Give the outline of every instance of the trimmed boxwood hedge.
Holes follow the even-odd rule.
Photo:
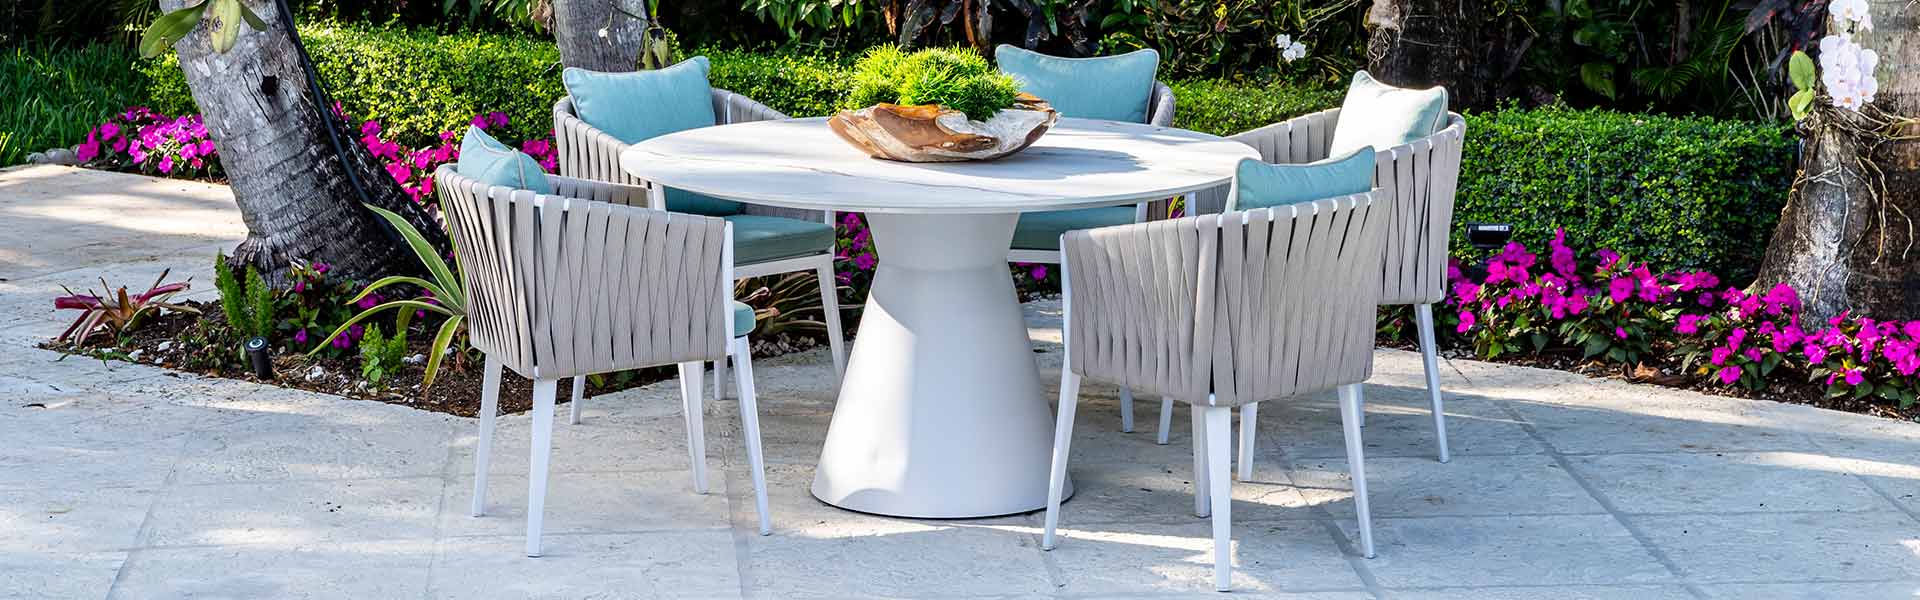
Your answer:
[[[1502,222],[1516,224],[1517,240],[1540,249],[1559,227],[1594,247],[1610,248],[1665,269],[1694,268],[1710,270],[1741,282],[1756,271],[1793,181],[1796,140],[1787,127],[1702,117],[1674,117],[1605,111],[1549,108],[1532,110],[1509,109],[1469,116],[1455,222]],[[1466,249],[1465,239],[1454,236],[1455,250]]]
[[[1750,275],[1758,263],[1791,181],[1794,140],[1784,126],[1736,121],[1552,108],[1528,110],[1508,109],[1470,116],[1456,221],[1510,222],[1518,226],[1518,240],[1540,248],[1558,226],[1597,246],[1614,248],[1665,268],[1708,268],[1735,278]],[[512,117],[510,140],[548,135],[552,102],[564,93],[554,44],[522,36],[479,33],[442,34],[362,26],[323,25],[302,29],[309,46],[334,95],[357,117],[381,120],[390,140],[412,145],[429,145],[439,132],[460,127],[478,112],[503,111]],[[708,48],[713,85],[741,93],[794,116],[825,116],[847,92],[852,57],[846,55]],[[1341,90],[1280,83],[1216,80],[1170,81],[1178,100],[1177,126],[1224,136],[1340,104]],[[170,58],[144,64],[155,108],[172,113],[195,111],[177,66]],[[1456,250],[1465,250],[1465,241],[1455,236]]]

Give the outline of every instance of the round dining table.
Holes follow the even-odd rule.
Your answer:
[[[1252,147],[1219,137],[1180,129],[1098,120],[1062,119],[1034,145],[1013,156],[986,162],[908,163],[872,158],[835,136],[824,117],[736,124],[681,131],[634,144],[620,156],[620,167],[651,185],[676,188],[722,199],[787,208],[865,213],[879,260],[812,485],[812,494],[826,503],[861,512],[916,518],[984,517],[1040,510],[1047,502],[1053,421],[1007,262],[1019,213],[1111,206],[1165,199],[1229,184],[1239,159],[1259,157]]]

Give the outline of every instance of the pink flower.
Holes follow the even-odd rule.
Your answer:
[[[1678,318],[1675,330],[1676,333],[1688,335],[1696,335],[1699,331],[1699,323],[1709,318],[1703,315],[1682,314]]]
[[[1608,249],[1601,249],[1595,253],[1600,261],[1599,269],[1611,269],[1620,260],[1621,256],[1615,251]]]
[[[1747,348],[1742,354],[1750,361],[1758,362],[1763,360],[1764,356],[1762,349],[1756,346]]]
[[[1711,364],[1718,366],[1726,363],[1729,358],[1733,355],[1734,349],[1724,346],[1720,346],[1711,349],[1710,360]]]
[[[1768,313],[1778,315],[1783,309],[1797,311],[1800,307],[1800,301],[1795,290],[1784,282],[1777,285],[1766,293],[1763,299],[1766,304]]]
[[[1718,370],[1717,375],[1718,379],[1725,385],[1730,385],[1738,381],[1742,374],[1742,370],[1738,367],[1728,366]]]
[[[854,257],[853,261],[856,267],[861,270],[872,270],[877,263],[877,260],[875,256],[869,253],[864,253]]]
[[[1802,346],[1802,350],[1803,354],[1810,364],[1819,364],[1824,362],[1827,355],[1827,351],[1823,346],[1813,343],[1807,343]]]
[[[1634,284],[1633,280],[1626,278],[1616,278],[1609,282],[1609,295],[1612,301],[1617,304],[1622,302],[1628,298],[1632,293],[1634,288]]]
[[[1032,279],[1038,280],[1042,280],[1046,278],[1048,274],[1048,268],[1044,265],[1034,265],[1030,272]]]
[[[385,166],[386,170],[393,179],[399,183],[407,183],[411,178],[411,169],[403,164],[392,163]]]
[[[1844,381],[1850,386],[1860,386],[1865,380],[1863,372],[1858,369],[1848,369],[1844,375]]]
[[[503,127],[509,125],[509,117],[503,112],[496,111],[487,115],[487,121],[493,125]]]
[[[306,329],[302,328],[297,331],[293,337],[293,341],[298,345],[304,346],[308,341],[308,334]]]
[[[1741,346],[1747,336],[1748,332],[1745,328],[1735,328],[1727,338],[1727,344],[1731,349],[1738,350]]]
[[[1618,339],[1625,339],[1628,337],[1626,331],[1620,327],[1616,327],[1615,334]]]
[[[378,121],[370,120],[362,124],[361,129],[362,136],[372,136],[376,135],[382,131],[381,126]]]
[[[92,161],[100,155],[100,144],[90,136],[87,140],[78,146],[76,150],[76,158],[83,163]]]
[[[1573,278],[1577,269],[1574,252],[1565,244],[1566,232],[1564,228],[1557,228],[1555,236],[1549,243],[1550,255],[1550,262],[1552,269],[1562,277]]]
[[[1476,321],[1475,313],[1468,311],[1461,311],[1459,314],[1459,323],[1455,332],[1463,334],[1471,330]]]

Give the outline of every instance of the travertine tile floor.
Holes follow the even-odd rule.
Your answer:
[[[581,426],[558,425],[545,558],[520,556],[528,421],[523,414],[503,419],[487,518],[467,517],[475,421],[379,404],[56,355],[30,347],[61,327],[48,299],[63,284],[150,279],[165,267],[207,283],[210,254],[244,234],[223,187],[64,169],[34,168],[0,173],[0,598],[1002,598],[1209,597],[1210,530],[1191,514],[1190,457],[1184,413],[1168,447],[1151,443],[1158,403],[1139,402],[1139,433],[1120,434],[1113,388],[1089,385],[1072,468],[1080,493],[1066,505],[1060,548],[1040,551],[1038,514],[964,522],[891,519],[841,511],[812,500],[806,490],[831,411],[830,360],[818,351],[758,361],[775,535],[758,537],[733,402],[709,402],[707,424],[715,491],[693,495],[672,383],[591,398]],[[1297,598],[1920,598],[1920,424],[1589,379],[1564,373],[1456,360],[1446,373],[1454,461],[1435,463],[1416,355],[1382,350],[1370,396],[1367,444],[1380,556],[1372,561],[1355,556],[1345,462],[1332,398],[1312,398],[1262,411],[1258,469],[1253,480],[1235,485],[1236,596]],[[1058,377],[1057,305],[1037,302],[1026,307],[1044,378]]]

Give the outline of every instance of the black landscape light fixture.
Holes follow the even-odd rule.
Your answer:
[[[1492,250],[1501,248],[1511,239],[1513,232],[1513,225],[1504,223],[1466,223],[1465,228],[1468,241],[1477,250]]]
[[[251,337],[244,343],[244,350],[256,378],[263,380],[272,380],[274,375],[269,345],[266,337]]]

